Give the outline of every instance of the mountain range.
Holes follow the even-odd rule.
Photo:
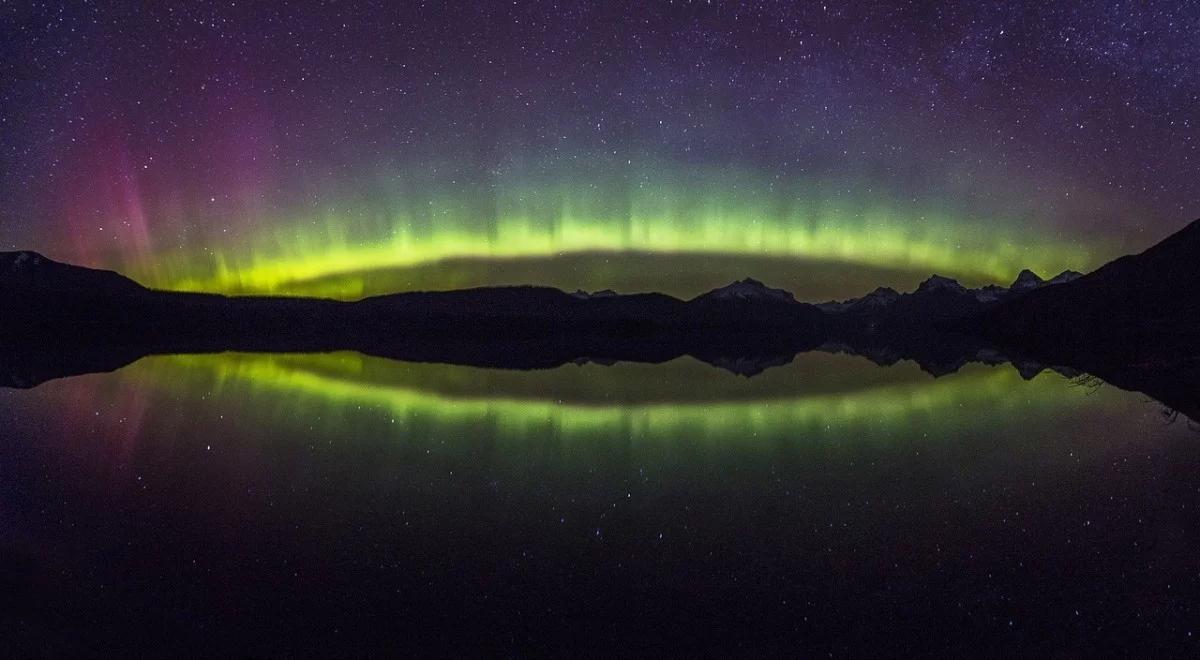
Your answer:
[[[77,371],[113,368],[145,354],[226,351],[313,351],[350,350],[399,359],[520,368],[548,367],[579,360],[658,362],[688,354],[748,376],[801,352],[820,348],[854,352],[879,360],[914,359],[936,376],[969,361],[1002,360],[1082,369],[1107,379],[1188,378],[1200,370],[1200,220],[1139,254],[1122,257],[1088,274],[1065,271],[1047,281],[1026,269],[1008,286],[968,288],[951,279],[934,274],[909,293],[881,287],[857,299],[813,304],[797,301],[790,292],[747,278],[684,301],[661,293],[569,292],[538,286],[489,287],[452,291],[399,293],[349,302],[306,298],[238,297],[150,290],[117,273],[62,264],[30,251],[0,253],[0,360],[26,362],[25,382]]]

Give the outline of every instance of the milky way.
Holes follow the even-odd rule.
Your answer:
[[[432,287],[507,281],[495,266],[465,274],[464,259],[497,263],[539,258],[538,281],[567,287],[611,284],[614,260],[639,273],[621,280],[683,293],[700,285],[688,256],[736,257],[750,271],[759,257],[783,280],[804,281],[819,263],[865,274],[831,293],[878,284],[903,284],[932,271],[977,283],[1008,280],[1026,265],[1049,275],[1066,268],[1084,269],[1150,244],[1199,214],[1200,5],[1192,3],[854,3],[477,3],[292,3],[224,3],[134,6],[125,3],[7,4],[0,7],[0,249],[35,249],[62,260],[120,269],[153,286],[235,292],[314,292],[349,298],[379,292],[370,273],[421,268],[420,283]],[[555,260],[572,253],[591,255],[565,266]],[[882,268],[893,280],[867,282]]]

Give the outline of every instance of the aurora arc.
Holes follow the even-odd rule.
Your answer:
[[[571,403],[550,397],[492,390],[500,381],[479,378],[489,372],[469,367],[396,362],[349,353],[299,355],[235,354],[151,357],[123,372],[142,385],[207,392],[209,396],[252,402],[257,410],[286,419],[320,420],[334,427],[357,411],[372,409],[394,421],[398,435],[424,420],[439,424],[487,423],[508,439],[530,437],[533,429],[550,427],[566,440],[623,432],[645,440],[685,437],[701,440],[791,436],[800,428],[823,437],[832,428],[883,427],[897,429],[933,424],[959,430],[977,425],[981,414],[1000,415],[1038,400],[1049,411],[1087,394],[1064,387],[1060,375],[1046,372],[1019,388],[1023,378],[1010,366],[970,365],[954,378],[933,379],[910,363],[883,371],[860,357],[808,353],[776,373],[777,383],[764,385],[758,395],[743,399],[604,402],[614,389],[640,388],[636,364],[590,365],[516,374],[517,382],[540,383],[550,393],[575,382],[590,391]],[[852,373],[868,374],[875,383],[808,393],[782,385],[808,372],[807,360],[816,374],[832,363]],[[746,381],[685,357],[653,368],[685,376],[699,367],[724,382],[731,393],[744,389]],[[477,391],[452,393],[442,388],[456,379]]]
[[[1049,276],[1066,269],[1086,270],[1108,249],[1063,241],[1019,229],[1019,221],[964,220],[965,210],[926,208],[915,200],[899,201],[868,195],[849,201],[831,185],[787,186],[757,176],[658,177],[648,174],[617,185],[587,184],[501,185],[452,188],[411,185],[385,203],[359,198],[336,205],[323,212],[259,219],[251,225],[271,228],[266,231],[249,231],[235,239],[143,255],[125,266],[126,273],[155,288],[240,294],[321,295],[345,299],[392,292],[373,289],[356,273],[442,264],[455,259],[505,260],[591,253],[610,260],[632,252],[660,255],[735,255],[752,258],[812,259],[944,274],[974,284],[1009,281],[1023,267]],[[548,272],[540,283],[566,288],[578,286],[571,278]],[[670,267],[662,268],[663,289],[672,292]],[[455,281],[447,274],[445,289]]]

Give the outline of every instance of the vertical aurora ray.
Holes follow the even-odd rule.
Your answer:
[[[1051,275],[1068,268],[1086,270],[1105,248],[1058,241],[1022,229],[1018,221],[986,219],[948,204],[936,209],[914,201],[895,201],[874,193],[847,194],[842,183],[785,184],[744,171],[689,171],[663,166],[623,177],[577,177],[538,182],[518,180],[455,186],[391,183],[392,191],[350,198],[322,212],[256,219],[248,225],[266,228],[198,249],[184,249],[131,262],[126,268],[143,283],[160,288],[238,293],[298,294],[314,292],[313,281],[344,275],[338,284],[318,290],[325,295],[348,298],[389,292],[370,289],[355,273],[427,265],[454,259],[500,260],[585,253],[620,253],[737,255],[747,257],[811,259],[940,273],[973,282],[1006,282],[1024,267]],[[664,287],[670,288],[671,268],[663,268]],[[452,267],[446,266],[446,289],[454,282]],[[539,282],[567,286],[570,282]]]
[[[1200,180],[1194,175],[1199,14],[1191,6],[1131,6],[1119,15],[1029,2],[1001,6],[947,3],[932,21],[924,3],[892,9],[800,3],[777,7],[724,3],[616,10],[586,3],[575,12],[498,4],[343,6],[333,22],[321,4],[234,3],[196,9],[121,7],[48,7],[23,2],[7,10],[2,43],[11,81],[0,129],[0,247],[38,250],[62,261],[117,269],[160,288],[352,297],[384,292],[355,272],[424,267],[458,259],[502,260],[589,252],[744,256],[816,260],[948,275],[976,284],[1010,280],[1024,267],[1048,277],[1066,268],[1088,270],[1119,254],[1134,252],[1199,214]],[[452,264],[421,282],[447,289],[463,279]],[[557,272],[542,283],[568,285]]]

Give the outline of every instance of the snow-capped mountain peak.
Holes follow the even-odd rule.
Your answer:
[[[897,300],[900,296],[899,292],[889,287],[878,287],[875,290],[859,299],[857,302],[876,306],[886,305]]]
[[[972,289],[971,292],[978,301],[985,303],[997,302],[1009,293],[1009,289],[996,285],[989,285],[976,289]]]
[[[590,293],[581,289],[577,289],[576,291],[570,294],[573,297],[581,299],[604,298],[618,296],[617,292],[610,289],[606,289],[593,292]]]
[[[924,281],[917,287],[917,292],[926,292],[943,290],[957,292],[965,293],[966,289],[957,280],[934,274]]]
[[[1060,284],[1070,282],[1083,277],[1083,274],[1072,270],[1066,270],[1046,282],[1048,284]]]
[[[768,287],[760,281],[751,278],[747,278],[714,290],[706,295],[716,299],[727,300],[770,300],[782,302],[795,302],[794,296],[786,290]]]
[[[879,287],[862,297],[849,299],[842,301],[831,301],[819,304],[816,306],[826,312],[839,313],[852,309],[878,309],[890,305],[899,299],[901,294],[891,287]]]

